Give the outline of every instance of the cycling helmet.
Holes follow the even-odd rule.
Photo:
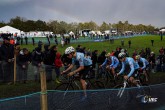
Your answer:
[[[154,54],[153,50],[150,54]]]
[[[104,56],[107,57],[108,57],[112,54],[110,53],[108,53]]]
[[[126,51],[123,49],[121,49],[120,52],[124,53]]]
[[[136,55],[135,59],[138,60],[140,59],[140,55]]]
[[[119,52],[118,58],[120,59],[126,57],[126,54],[122,52],[120,54]]]
[[[65,54],[69,54],[75,51],[75,49],[71,46],[67,48],[66,47]]]

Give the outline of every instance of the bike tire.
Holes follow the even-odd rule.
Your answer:
[[[151,89],[149,85],[147,84],[142,84],[141,90],[142,88],[142,94],[145,95],[150,96],[151,92]]]
[[[109,81],[108,75],[107,74],[105,70],[104,71],[100,69],[99,71],[98,78],[97,79],[103,82],[105,86],[107,86]]]
[[[95,90],[100,89],[105,89],[105,88],[104,84],[100,81],[94,81],[91,85],[92,90],[93,89],[97,89]]]
[[[71,84],[67,83],[63,83],[61,84],[54,89],[57,90],[58,94],[56,94],[55,99],[56,97],[56,101],[54,103],[55,108],[56,107],[55,109],[66,110],[70,108],[71,106],[75,101],[76,100],[72,97],[75,97],[76,93],[74,90],[74,88]]]

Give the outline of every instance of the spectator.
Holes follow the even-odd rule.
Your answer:
[[[43,61],[45,65],[46,79],[47,83],[48,82],[52,81],[52,59],[50,49],[49,50],[50,45],[49,44],[45,44],[44,47],[43,57],[44,55],[43,60]]]
[[[151,52],[150,56],[149,57],[149,61],[151,69],[151,72],[154,73],[155,73],[154,66],[155,68],[155,56],[154,52]]]
[[[23,45],[23,37],[21,35],[21,45]]]
[[[33,36],[32,38],[32,42],[33,46],[35,45],[35,41]]]
[[[31,55],[27,48],[23,48],[20,52],[20,54],[18,56],[18,61],[17,59],[18,63],[18,67],[19,69],[18,76],[18,80],[22,83],[26,83],[27,79],[27,77],[28,65],[30,64],[31,60]]]
[[[91,58],[92,62],[92,66],[93,72],[92,71],[93,74],[91,75],[95,76],[96,65],[98,60],[96,59],[98,59],[97,54],[98,54],[98,50],[94,50],[92,53],[92,57]]]
[[[50,44],[50,39],[48,35],[46,36],[49,46]]]
[[[131,40],[128,41],[129,49],[131,46]]]
[[[0,82],[4,81],[3,80],[3,77],[2,64],[1,65],[2,61],[1,50],[1,46],[3,43],[3,39],[0,38]]]
[[[27,46],[28,44],[28,39],[26,35],[25,37],[25,42]]]
[[[155,40],[151,40],[151,43],[153,47],[154,41]]]
[[[76,52],[80,52],[81,48],[81,45],[78,45],[76,48]]]
[[[56,79],[56,83],[60,83],[59,79],[60,73],[60,69],[63,65],[63,64],[61,60],[61,54],[58,52],[57,51],[54,63],[55,65]]]
[[[64,37],[61,37],[61,44],[63,48],[64,46],[64,41],[65,43]]]
[[[3,78],[4,76],[3,80],[4,82],[10,84],[12,83],[14,78],[14,73],[13,75],[14,71],[14,46],[10,44],[10,38],[8,37],[4,37],[4,42],[1,46],[1,53],[0,53],[2,63],[1,61],[1,63],[4,75],[3,73]]]
[[[121,40],[121,46],[124,46],[124,40]]]
[[[35,81],[39,81],[40,77],[39,78],[40,75],[39,70],[43,63],[43,54],[40,47],[37,47],[32,54],[32,64],[34,68],[34,73]]]

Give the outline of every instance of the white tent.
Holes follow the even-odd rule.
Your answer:
[[[5,26],[0,28],[0,33],[10,33],[14,35],[15,34],[17,34],[19,37],[21,35],[21,31],[18,29],[14,28],[10,26]]]
[[[95,34],[95,31],[90,31],[89,34]]]
[[[165,32],[165,29],[162,29],[159,31],[164,32]]]
[[[70,30],[69,35],[73,35],[75,34],[71,31]]]

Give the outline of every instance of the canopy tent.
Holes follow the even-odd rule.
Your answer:
[[[75,34],[71,31],[70,30],[69,35],[73,35]]]
[[[89,34],[95,34],[95,31],[90,31]]]
[[[165,29],[162,29],[159,31],[164,32],[165,32]]]
[[[21,31],[18,29],[14,28],[10,26],[5,26],[0,28],[0,33],[10,33],[14,35],[14,34],[18,34],[16,35],[19,36],[21,35]]]

